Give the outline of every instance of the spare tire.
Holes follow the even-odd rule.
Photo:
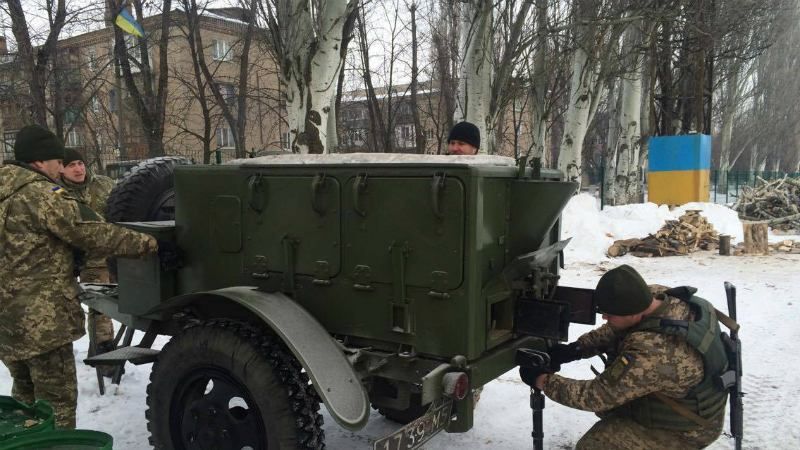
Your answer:
[[[106,220],[112,222],[160,221],[174,220],[175,216],[174,170],[175,166],[191,164],[190,160],[184,157],[164,156],[146,160],[133,167],[115,186],[111,192],[107,201]]]

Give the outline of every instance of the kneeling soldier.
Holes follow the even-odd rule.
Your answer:
[[[576,449],[676,449],[703,448],[716,440],[722,431],[728,391],[718,386],[717,379],[727,368],[727,357],[720,335],[720,329],[713,305],[698,297],[678,294],[688,292],[685,288],[667,289],[661,286],[648,286],[639,274],[629,266],[623,265],[607,272],[600,280],[595,291],[595,301],[607,323],[567,345],[560,344],[551,349],[551,368],[558,369],[559,364],[608,353],[608,366],[594,380],[574,380],[542,370],[520,369],[522,379],[528,384],[542,390],[552,400],[570,407],[597,413],[601,419],[577,443]]]

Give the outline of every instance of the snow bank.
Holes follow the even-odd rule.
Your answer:
[[[655,232],[662,227],[665,221],[674,217],[666,206],[658,206],[652,203],[607,207],[601,212],[598,199],[588,194],[579,194],[571,199],[563,212],[562,229],[562,238],[573,238],[565,251],[565,258],[568,263],[577,262],[595,263],[609,259],[606,255],[607,248],[616,240],[642,237]]]
[[[607,248],[616,240],[644,237],[659,230],[667,220],[676,220],[688,210],[698,210],[714,227],[717,232],[730,235],[732,245],[743,241],[742,225],[736,212],[726,206],[717,204],[692,202],[670,210],[665,205],[659,206],[653,203],[645,203],[605,207],[601,212],[598,199],[589,194],[579,194],[571,199],[562,214],[562,238],[572,238],[571,242],[565,250],[566,263],[580,262],[594,264],[610,259],[606,255]],[[769,242],[776,242],[787,239],[800,240],[800,235],[777,235],[770,231]]]

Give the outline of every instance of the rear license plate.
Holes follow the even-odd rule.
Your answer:
[[[375,441],[373,448],[375,450],[409,450],[418,448],[440,431],[446,427],[450,420],[453,402],[451,398],[439,401],[435,401],[424,415],[413,421],[391,434]]]

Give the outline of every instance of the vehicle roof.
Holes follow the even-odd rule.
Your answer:
[[[306,154],[270,155],[253,158],[233,160],[225,163],[231,165],[316,165],[349,164],[418,164],[489,166],[516,166],[516,162],[513,158],[495,155],[430,155],[387,153],[341,153],[339,154]]]

